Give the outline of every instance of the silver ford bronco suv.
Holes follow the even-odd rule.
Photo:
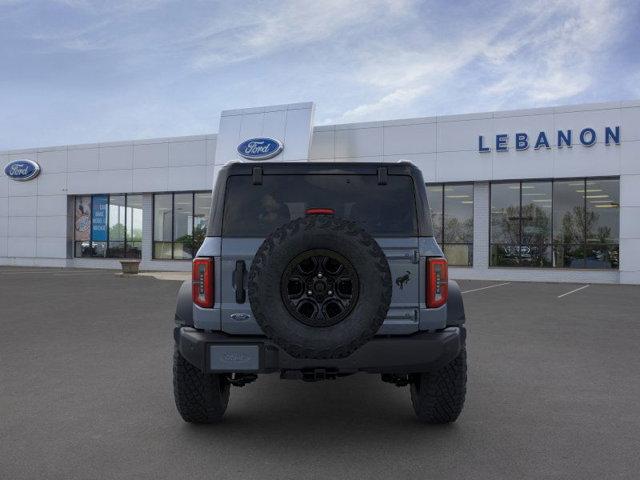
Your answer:
[[[183,284],[179,292],[175,318],[173,379],[175,400],[180,415],[186,422],[209,423],[220,421],[227,407],[231,386],[241,387],[257,379],[260,374],[279,373],[281,378],[315,381],[363,372],[380,374],[383,381],[410,388],[412,405],[419,420],[429,423],[455,422],[463,407],[466,385],[465,315],[459,286],[448,278],[447,262],[434,238],[425,184],[420,170],[410,163],[291,163],[247,162],[229,164],[220,171],[215,186],[206,238],[193,261],[192,280]]]

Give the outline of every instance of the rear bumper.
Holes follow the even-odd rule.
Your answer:
[[[203,372],[212,373],[232,372],[239,373],[269,373],[283,371],[305,371],[322,370],[338,374],[345,374],[358,372],[402,374],[437,370],[451,361],[457,356],[465,340],[466,334],[464,327],[450,327],[438,332],[420,332],[412,335],[398,336],[376,337],[358,349],[348,357],[337,359],[301,359],[293,357],[265,337],[229,335],[218,332],[207,333],[190,327],[176,327],[174,335],[179,351],[184,358]]]

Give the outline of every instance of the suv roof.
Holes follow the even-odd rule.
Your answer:
[[[211,213],[207,230],[207,236],[221,236],[225,197],[227,181],[230,176],[239,175],[252,176],[252,184],[261,184],[263,175],[293,175],[300,174],[311,175],[315,174],[334,175],[377,175],[380,183],[385,183],[386,175],[397,175],[410,176],[413,180],[416,199],[418,236],[433,236],[431,217],[429,213],[425,183],[421,172],[414,164],[404,161],[396,162],[272,162],[231,162],[221,169],[218,175],[213,193]]]

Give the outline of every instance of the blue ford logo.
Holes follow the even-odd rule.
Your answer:
[[[40,168],[39,164],[31,160],[25,159],[13,161],[6,165],[4,171],[7,176],[12,179],[18,181],[27,181],[37,177],[40,172]]]
[[[240,144],[237,148],[238,153],[244,158],[252,160],[265,160],[276,156],[283,150],[283,146],[280,141],[270,138],[252,138]]]

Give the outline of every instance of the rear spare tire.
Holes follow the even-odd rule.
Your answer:
[[[391,301],[392,289],[390,269],[384,253],[373,237],[353,222],[327,215],[310,215],[292,221],[275,230],[258,249],[250,269],[248,288],[250,304],[256,320],[266,335],[291,355],[300,358],[338,358],[347,356],[374,336],[384,321]]]

